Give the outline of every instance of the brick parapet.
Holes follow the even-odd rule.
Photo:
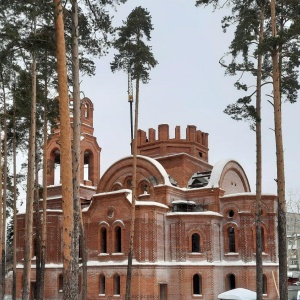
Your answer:
[[[158,126],[158,137],[156,140],[156,133],[155,129],[151,128],[148,131],[148,139],[145,131],[141,130],[138,131],[138,138],[137,142],[138,148],[138,153],[144,155],[152,157],[164,156],[169,154],[182,152],[187,153],[200,159],[204,161],[208,162],[208,134],[197,129],[195,125],[188,125],[186,129],[186,138],[184,139],[181,138],[180,130],[180,126],[175,126],[175,138],[170,138],[169,129],[169,124],[162,124]]]

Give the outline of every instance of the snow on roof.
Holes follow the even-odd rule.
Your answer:
[[[129,189],[120,189],[120,190],[105,192],[97,193],[93,195],[93,197],[98,196],[109,195],[121,193],[128,192],[126,193],[131,193],[131,190]]]
[[[173,186],[170,181],[169,178],[169,176],[163,166],[156,160],[152,158],[145,156],[141,155],[137,155],[138,158],[148,161],[156,167],[163,177],[164,179],[164,184],[166,185]],[[115,164],[120,161],[128,158],[132,158],[132,154],[131,156],[124,157],[115,162]]]
[[[223,170],[228,163],[232,161],[235,162],[236,162],[235,160],[231,159],[227,159],[225,160],[221,160],[216,163],[213,168],[211,174],[210,179],[206,188],[214,188],[212,187],[218,188],[219,186],[220,180]]]
[[[255,197],[256,195],[256,193],[254,192],[244,192],[240,193],[228,194],[221,197],[220,198],[238,197],[244,196],[248,196]],[[276,196],[275,194],[269,193],[265,193],[267,194],[262,194],[262,196]]]
[[[49,214],[49,212],[57,212],[61,213],[62,211],[62,209],[48,209],[46,210]],[[17,216],[18,215],[22,215],[26,214],[26,211],[21,211],[23,212],[18,212]],[[43,212],[42,208],[41,210],[40,208],[39,212]]]
[[[202,261],[191,261],[187,260],[183,262],[160,261],[152,262],[139,262],[134,259],[133,261],[133,265],[148,266],[159,266],[163,267],[168,266],[222,266],[254,266],[256,265],[255,261],[245,262],[241,260],[235,261],[220,261],[208,262],[204,260]],[[87,262],[87,266],[95,267],[100,266],[106,267],[107,266],[127,266],[127,258],[122,261],[112,261],[114,260],[106,261],[91,261],[93,260]],[[48,269],[63,268],[63,264],[58,264],[50,263],[45,265],[45,268]],[[264,266],[278,266],[278,263],[264,262]],[[17,269],[23,269],[23,264],[17,264]],[[118,255],[125,255],[122,253],[115,253]],[[32,267],[35,268],[35,266],[33,263]]]
[[[155,266],[160,267],[170,266],[168,267],[177,266],[255,266],[257,262],[253,261],[249,262],[245,262],[241,260],[235,261],[221,261],[207,262],[207,260],[199,261],[191,261],[187,260],[183,262],[166,261],[146,262],[139,262],[134,259],[133,261],[133,265],[146,266]],[[127,264],[127,259],[122,260],[124,261],[112,261],[114,260],[106,261],[89,261],[87,262],[87,266],[93,266],[97,267],[98,266],[104,267],[109,266],[126,266]],[[272,263],[264,262],[265,267],[266,266],[278,266],[278,263]],[[116,253],[119,255],[125,255],[122,253]]]
[[[136,203],[137,206],[155,206],[164,208],[168,209],[170,208],[166,205],[158,202],[152,201],[141,201],[137,200]]]
[[[197,204],[193,201],[183,200],[176,200],[172,201],[172,204],[188,204],[195,205]]]
[[[224,216],[219,213],[212,211],[204,211],[202,212],[171,212],[167,213],[167,216],[186,215],[199,216],[215,216],[222,217]]]

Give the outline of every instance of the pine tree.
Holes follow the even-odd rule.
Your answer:
[[[55,22],[57,58],[57,71],[58,77],[59,99],[60,123],[61,158],[61,170],[62,192],[63,224],[63,287],[63,300],[72,300],[72,297],[74,289],[74,282],[72,282],[72,266],[73,262],[72,249],[72,237],[74,228],[73,215],[73,192],[72,185],[71,142],[70,119],[69,106],[68,87],[66,63],[66,51],[64,33],[64,25],[61,0],[53,0],[55,12]]]
[[[281,104],[284,97],[291,103],[296,102],[297,92],[300,88],[298,80],[299,54],[300,47],[299,38],[300,31],[299,20],[300,5],[299,1],[282,1],[276,5],[275,1],[242,1],[233,0],[227,2],[232,8],[232,15],[223,18],[223,30],[232,25],[236,25],[235,36],[231,44],[229,53],[233,56],[232,62],[228,64],[222,63],[228,74],[233,75],[240,71],[252,74],[263,81],[253,93],[238,100],[235,104],[229,105],[225,111],[236,119],[244,118],[254,120],[256,124],[260,121],[258,108],[251,104],[253,94],[259,96],[262,86],[272,83],[273,95],[274,116],[277,165],[277,188],[279,203],[278,207],[279,261],[280,299],[287,299],[287,270],[286,221],[285,198],[284,165],[281,125]],[[222,6],[219,0],[198,0],[195,5],[206,5],[211,4],[215,7]],[[257,241],[259,241],[259,224],[261,220],[259,216],[259,210],[260,204],[258,195],[260,190],[257,185]],[[254,67],[254,62],[249,58],[251,51],[256,59],[263,58],[262,66]],[[261,273],[257,278],[258,297],[262,300],[261,279]],[[235,85],[239,89],[248,91],[248,86],[238,80]],[[264,27],[264,40],[257,40],[260,31],[259,24]],[[264,6],[264,22],[259,22],[258,16]],[[237,63],[238,54],[242,54],[243,62]],[[256,178],[259,180],[259,173]]]
[[[118,37],[114,45],[118,52],[114,57],[114,60],[111,64],[111,68],[113,72],[117,70],[122,70],[131,74],[132,79],[134,79],[136,83],[135,100],[135,115],[134,128],[133,153],[133,165],[132,188],[132,198],[131,217],[130,236],[128,256],[126,291],[126,300],[130,300],[131,294],[132,262],[133,256],[134,229],[135,223],[135,204],[137,196],[137,142],[139,103],[139,87],[140,81],[146,84],[149,80],[149,71],[156,66],[157,62],[154,57],[151,51],[151,47],[145,44],[143,40],[143,36],[149,42],[151,38],[150,34],[153,29],[150,13],[145,9],[141,7],[137,7],[128,16],[122,27],[118,28]]]

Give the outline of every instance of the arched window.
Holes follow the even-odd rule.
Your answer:
[[[199,253],[200,251],[200,235],[198,233],[194,233],[192,236],[192,252],[196,252]]]
[[[63,274],[59,274],[58,279],[58,290],[59,292],[63,292]]]
[[[235,276],[234,274],[230,274],[227,276],[227,280],[228,290],[235,289],[236,287]]]
[[[88,180],[93,182],[92,165],[93,167],[94,160],[93,153],[89,150],[85,150],[84,153],[84,180]]]
[[[114,295],[120,295],[120,276],[117,274],[115,274],[113,280]]]
[[[132,179],[133,178],[130,177],[126,178],[125,183],[125,188],[128,189],[132,189]]]
[[[53,178],[53,184],[56,185],[61,183],[61,170],[60,151],[59,149],[55,149],[54,151],[53,149],[52,155],[54,163]]]
[[[100,252],[103,253],[107,253],[107,229],[104,227],[102,227],[100,231]]]
[[[228,246],[229,252],[236,252],[235,239],[235,231],[234,227],[229,227],[228,230]]]
[[[99,290],[100,294],[105,295],[105,283],[106,285],[105,279],[105,275],[103,274],[101,274],[99,278],[100,292]]]
[[[263,294],[267,294],[267,278],[265,274],[263,276]]]
[[[139,184],[138,189],[138,194],[149,194],[149,185],[147,181],[143,181]]]
[[[84,116],[87,120],[89,117],[89,106],[86,102],[84,105]]]
[[[116,226],[114,231],[115,233],[115,252],[118,253],[122,252],[122,238],[121,227],[117,226]]]
[[[193,294],[196,295],[201,295],[202,293],[202,276],[198,274],[195,274],[193,277]]]

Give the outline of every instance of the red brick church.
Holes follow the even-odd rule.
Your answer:
[[[151,128],[147,133],[139,129],[138,140],[138,186],[139,194],[136,206],[132,299],[164,299],[175,300],[194,299],[215,300],[219,294],[227,290],[240,287],[255,290],[255,193],[251,193],[247,177],[241,165],[233,160],[221,160],[213,166],[208,163],[208,134],[197,130],[196,126],[187,126],[185,136],[181,136],[179,125],[175,129],[175,138],[170,138],[169,125],[158,125],[158,131]],[[88,98],[84,98],[82,106],[81,175],[81,194],[88,260],[88,299],[124,299],[130,223],[132,166],[132,156],[120,158],[100,177],[100,148],[93,134],[93,104]],[[62,240],[61,233],[62,223],[61,186],[59,182],[60,149],[59,142],[59,127],[49,136],[47,152],[48,161],[47,240],[47,257],[45,285],[45,299],[62,299]],[[262,210],[263,228],[262,232],[263,240],[264,299],[276,300],[278,277],[276,199],[275,195],[263,195],[263,206]],[[20,299],[23,269],[25,220],[24,214],[19,214],[17,225],[17,294]],[[33,254],[32,267],[32,286],[35,286],[35,262]]]

